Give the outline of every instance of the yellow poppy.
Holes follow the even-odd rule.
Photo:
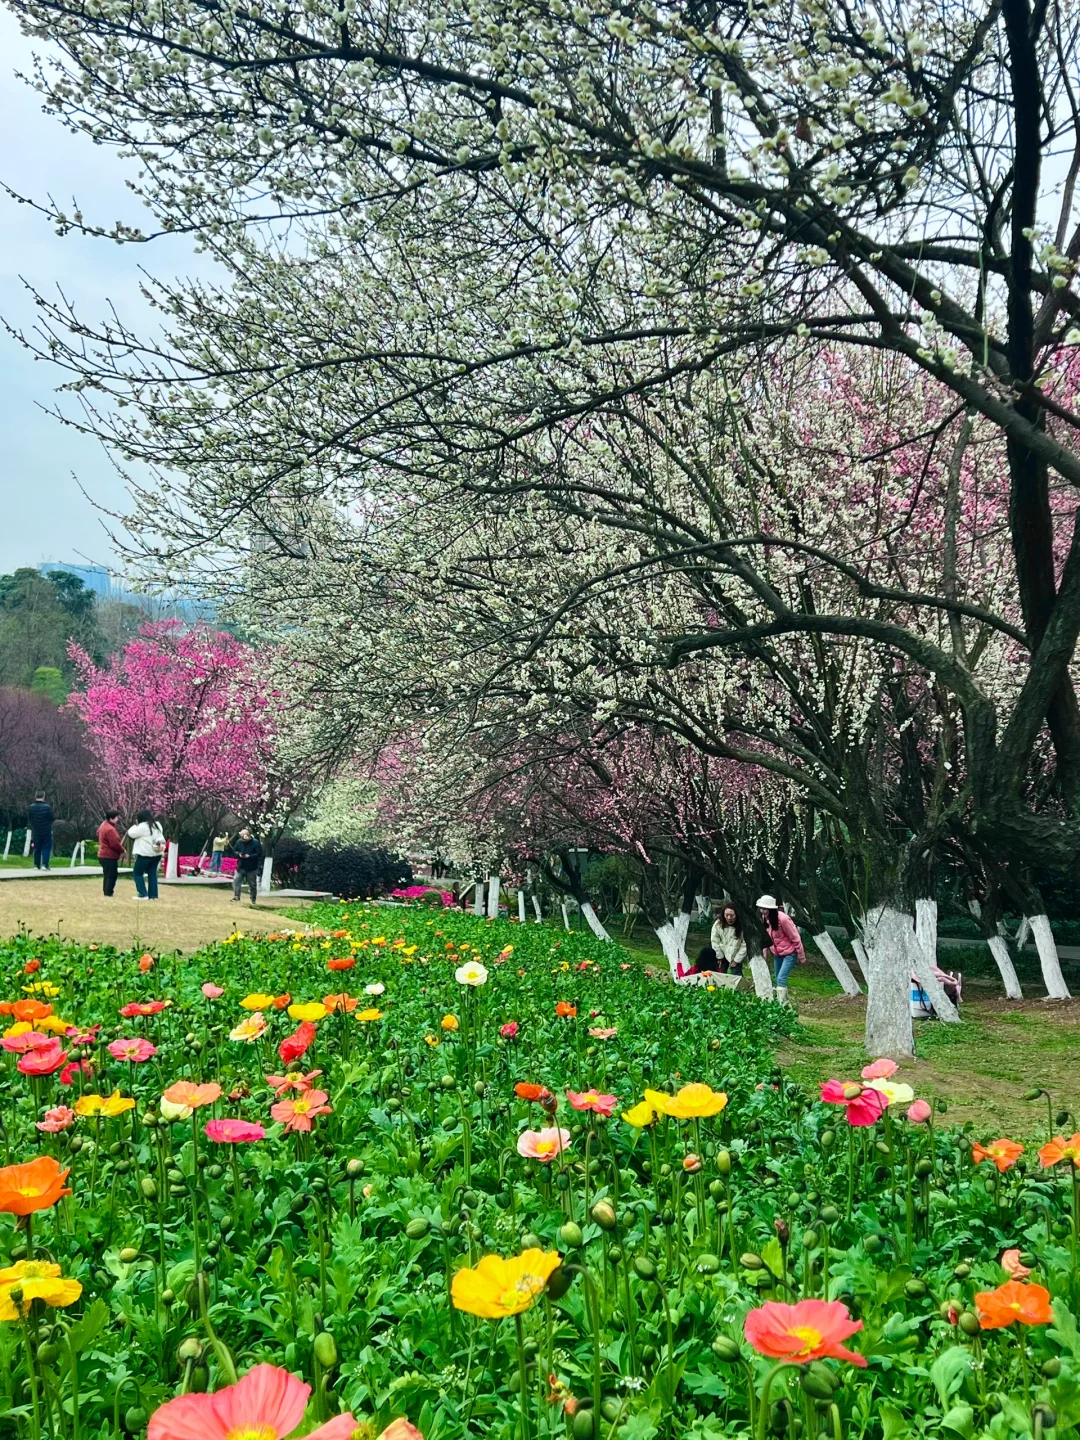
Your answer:
[[[449,1032],[456,1032],[459,1028],[459,1021],[457,1017],[448,1013],[442,1019],[440,1023],[442,1029]]]
[[[432,1048],[438,1047],[441,1043],[438,1037],[430,1033],[424,1036],[425,1042]]]
[[[640,1102],[622,1115],[622,1119],[636,1128],[644,1128],[655,1124],[659,1118],[660,1112],[647,1099]]]
[[[253,1012],[262,1010],[271,1006],[275,997],[269,994],[261,993],[254,993],[246,996],[239,1002],[241,1007]]]
[[[108,1097],[94,1094],[82,1095],[74,1106],[76,1114],[82,1117],[95,1117],[114,1118],[134,1108],[136,1103],[133,1098],[123,1096],[118,1090]]]
[[[52,1307],[66,1307],[78,1300],[82,1292],[80,1281],[61,1277],[61,1267],[54,1263],[32,1260],[25,1260],[0,1270],[0,1321],[12,1322],[27,1318],[33,1300],[37,1299]],[[21,1289],[22,1297],[17,1307],[11,1295],[14,1289]]]
[[[70,1022],[54,1015],[41,1018],[35,1023],[38,1031],[51,1032],[63,1036],[71,1026]]]
[[[18,1021],[4,1031],[4,1038],[13,1038],[19,1035],[30,1032],[34,1030],[34,1026],[30,1023],[26,1021]]]
[[[492,1254],[482,1257],[475,1268],[458,1270],[453,1277],[451,1291],[452,1302],[457,1309],[484,1318],[499,1319],[524,1312],[530,1308],[543,1292],[551,1273],[563,1263],[557,1252],[545,1252],[534,1248],[507,1260]]]
[[[723,1092],[715,1092],[706,1084],[698,1082],[689,1084],[681,1088],[674,1097],[658,1096],[664,1102],[661,1108],[667,1115],[678,1119],[707,1118],[720,1113],[728,1103],[728,1096]],[[645,1097],[652,1099],[654,1092],[647,1092]]]
[[[375,1008],[368,1008],[358,1013],[356,1017],[358,1021],[365,1023],[373,1022],[382,1018],[383,1012]]]
[[[288,1007],[288,1013],[291,1018],[299,1022],[307,1021],[312,1022],[323,1019],[329,1013],[325,1005],[318,1001],[295,1003]]]

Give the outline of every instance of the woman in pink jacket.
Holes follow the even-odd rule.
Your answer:
[[[763,895],[756,903],[769,940],[762,953],[766,960],[773,957],[776,998],[782,1004],[788,1004],[788,980],[796,964],[806,964],[806,958],[799,930],[789,916],[780,909],[775,898],[770,895]]]

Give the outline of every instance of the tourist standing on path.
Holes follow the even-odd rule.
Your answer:
[[[238,904],[244,882],[248,884],[251,904],[254,908],[256,903],[259,867],[263,858],[263,849],[259,841],[254,838],[250,829],[246,827],[240,831],[239,836],[233,843],[232,850],[237,859],[237,867],[233,880],[233,901]]]
[[[228,833],[223,833],[214,837],[212,843],[212,849],[209,870],[210,874],[220,874],[222,862],[225,850],[228,845]]]
[[[138,812],[135,823],[126,833],[133,843],[133,877],[137,893],[135,900],[158,900],[158,870],[165,843],[164,832],[149,810],[145,809]]]
[[[46,801],[44,792],[38,792],[29,809],[28,818],[32,841],[34,864],[35,869],[49,870],[53,843],[53,827],[54,819],[52,807]]]
[[[118,874],[118,865],[123,853],[123,841],[116,824],[120,813],[113,809],[106,812],[105,816],[97,831],[98,858],[103,874],[103,894],[107,897],[113,897]]]
[[[770,895],[762,895],[757,902],[757,907],[768,936],[768,943],[761,952],[766,960],[772,955],[774,964],[774,981],[776,989],[776,999],[782,1004],[788,1004],[788,980],[796,964],[806,964],[806,958],[800,934],[796,926],[789,916],[780,909],[775,898]]]
[[[714,911],[714,923],[711,930],[710,945],[718,958],[720,973],[742,974],[747,955],[747,948],[742,926],[735,909],[731,904],[725,904]]]

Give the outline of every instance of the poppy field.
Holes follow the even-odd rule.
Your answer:
[[[1063,1436],[1080,1425],[1080,1138],[1066,1103],[1033,1085],[1028,1136],[978,1136],[948,1126],[947,1097],[914,1094],[885,1059],[808,1094],[774,1066],[774,1048],[798,1024],[791,1011],[737,992],[677,988],[650,980],[615,943],[432,908],[350,905],[306,911],[304,931],[234,936],[187,956],[158,956],[21,936],[0,946],[0,1436],[46,1440],[242,1440],[500,1437],[504,1440],[652,1440],[655,1436],[811,1440]]]

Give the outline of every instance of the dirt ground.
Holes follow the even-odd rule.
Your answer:
[[[972,1122],[980,1135],[990,1132],[1022,1138],[1039,1134],[1044,1138],[1048,1114],[1045,1099],[1031,1104],[1020,1097],[1036,1085],[1052,1092],[1055,1110],[1080,1110],[1080,999],[1054,1003],[1036,998],[1007,1002],[993,986],[967,985],[960,1026],[947,1026],[935,1021],[915,1021],[917,1059],[902,1065],[898,1076],[924,1098],[940,1097],[947,1102],[950,1123]],[[826,1078],[855,1079],[866,1060],[862,1045],[866,1001],[810,993],[797,999],[802,1031],[777,1057],[796,1079],[811,1084]],[[1080,1127],[1069,1118],[1070,1131]]]
[[[52,934],[73,940],[187,952],[239,930],[266,930],[275,927],[274,915],[303,903],[286,899],[276,906],[272,899],[260,898],[257,909],[251,909],[246,899],[233,904],[230,889],[189,886],[161,886],[158,902],[136,903],[131,876],[121,876],[112,899],[103,897],[100,879],[93,877],[65,879],[13,880],[0,883],[0,937],[8,937],[23,928],[38,936]]]

